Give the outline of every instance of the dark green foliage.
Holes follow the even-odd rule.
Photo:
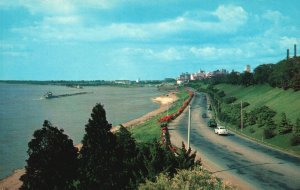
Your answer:
[[[179,149],[177,158],[178,162],[178,168],[181,169],[187,169],[200,164],[200,162],[195,160],[196,156],[196,152],[192,153],[190,146],[187,151],[184,143],[182,141],[182,145],[181,149]]]
[[[140,177],[141,179],[145,179],[154,180],[156,175],[159,173],[163,171],[164,163],[164,157],[163,150],[158,141],[153,141],[153,143],[141,144],[138,147],[137,163],[138,163],[141,176]]]
[[[28,143],[28,153],[29,157],[27,161],[26,171],[24,175],[20,179],[23,183],[20,189],[25,190],[37,190],[44,189],[42,190],[65,189],[74,189],[73,183],[76,178],[77,160],[77,149],[73,145],[72,139],[69,139],[67,135],[63,134],[63,130],[53,126],[45,119],[42,129],[36,130],[33,135],[34,138]]]
[[[82,147],[78,156],[77,150],[73,145],[72,140],[68,139],[68,136],[63,134],[63,130],[59,130],[51,125],[48,121],[45,121],[44,126],[41,130],[37,130],[34,134],[34,139],[30,142],[28,151],[29,157],[27,161],[26,172],[21,178],[24,183],[21,189],[41,189],[45,190],[49,189],[87,189],[91,190],[102,189],[136,189],[138,185],[146,180],[154,180],[159,173],[165,173],[171,177],[181,168],[188,168],[192,167],[196,164],[195,159],[196,153],[191,154],[191,149],[187,150],[184,147],[180,149],[177,157],[172,147],[168,132],[166,135],[166,142],[162,144],[156,140],[152,143],[142,144],[136,144],[129,131],[122,126],[116,134],[111,133],[111,126],[106,119],[106,112],[101,104],[97,104],[92,111],[91,118],[85,128],[86,133],[82,141]]]
[[[233,71],[229,74],[221,75],[210,78],[204,80],[204,83],[212,85],[223,83],[227,83],[235,85],[239,85],[248,86],[255,84],[262,84],[267,83],[273,87],[277,87],[285,89],[291,88],[295,90],[295,91],[300,90],[300,57],[295,57],[287,60],[283,60],[275,64],[266,64],[260,65],[254,69],[254,73],[245,72],[243,73],[238,73]]]
[[[266,126],[267,121],[271,120],[276,114],[276,112],[268,107],[267,106],[263,106],[259,108],[253,109],[249,114],[256,118],[256,123],[258,126],[259,127]]]
[[[114,177],[116,175],[116,168],[114,168],[118,166],[118,159],[116,156],[116,139],[115,135],[110,132],[111,126],[106,119],[106,112],[101,104],[97,104],[92,111],[91,118],[86,125],[85,129],[86,133],[82,141],[82,148],[80,152],[80,165],[79,169],[80,189],[88,189],[90,190],[102,188],[103,189],[110,189],[119,188],[117,183]]]
[[[226,104],[229,104],[234,102],[238,99],[234,97],[227,97],[229,98],[225,98],[224,101]]]
[[[276,128],[276,126],[273,119],[272,118],[268,118],[265,122],[264,137],[267,139],[269,139],[275,136],[276,136],[275,130]]]
[[[274,130],[267,128],[268,129],[264,129],[264,138],[267,139],[273,138],[276,134],[275,134]]]
[[[250,105],[250,103],[246,102],[242,102],[242,108],[244,108]]]
[[[247,123],[247,125],[255,125],[256,123],[257,118],[255,114],[251,112],[249,113],[246,112],[244,115],[245,117],[245,123]]]
[[[251,133],[255,133],[255,130],[252,128],[250,128],[249,131]]]
[[[279,125],[279,132],[280,134],[284,134],[288,133],[292,131],[292,126],[288,120],[287,121],[286,115],[287,114],[283,113],[281,115],[281,121]]]
[[[300,71],[297,72],[299,73],[296,73],[293,77],[291,81],[291,88],[293,88],[295,92],[296,91],[300,90]]]
[[[300,118],[297,118],[296,123],[293,128],[293,135],[290,141],[291,145],[294,146],[299,145],[300,143]]]
[[[248,72],[244,72],[241,76],[241,84],[245,86],[249,86],[253,84],[254,83],[253,74]]]
[[[294,146],[299,145],[300,143],[300,136],[293,136],[290,141],[291,145]]]
[[[281,61],[275,65],[274,64],[274,68],[269,78],[269,84],[274,87],[279,87],[285,89],[292,87],[293,82],[297,80],[297,77],[295,77],[300,71],[300,57],[296,57],[298,58],[294,58],[286,60]]]
[[[293,134],[296,136],[300,136],[300,118],[297,118],[295,125],[293,129]]]
[[[262,64],[264,65],[260,65],[254,69],[254,80],[256,84],[263,84],[268,82],[269,77],[271,74],[273,70],[274,66],[274,64]]]
[[[217,93],[218,96],[222,98],[222,97],[226,96],[225,92],[223,91],[221,91]]]
[[[131,134],[126,128],[121,125],[120,129],[119,130],[116,134],[117,140],[116,152],[118,161],[116,165],[115,164],[116,175],[114,176],[114,180],[118,181],[118,186],[122,188],[123,189],[131,189],[135,188],[136,184],[136,182],[138,167],[136,163],[137,150],[135,141]]]

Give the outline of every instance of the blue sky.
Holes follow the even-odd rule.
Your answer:
[[[182,72],[195,72],[200,70],[211,71],[223,68],[229,70],[243,71],[247,63],[253,68],[264,63],[275,63],[285,58],[287,48],[292,49],[295,42],[300,47],[300,1],[296,0],[283,1],[279,0],[257,0],[253,1],[239,0],[224,0],[220,1],[198,0],[169,0],[153,1],[129,0],[0,0],[0,80],[12,79],[17,80],[103,80],[126,79],[134,80],[139,78],[143,80],[156,79],[163,79],[167,77],[176,77]]]

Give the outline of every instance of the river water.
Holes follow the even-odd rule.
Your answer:
[[[152,102],[151,98],[161,95],[163,93],[154,88],[130,88],[108,87],[86,87],[82,89],[68,88],[63,86],[41,85],[20,85],[0,84],[0,180],[10,174],[15,169],[24,167],[27,156],[27,143],[32,139],[32,135],[35,130],[41,128],[44,120],[47,119],[54,125],[64,129],[66,134],[73,140],[74,144],[78,144],[82,139],[84,132],[84,127],[90,116],[92,108],[97,103],[103,104],[106,111],[108,121],[114,125],[120,124],[141,116],[159,107],[159,105]],[[40,98],[48,91],[52,91],[54,95],[82,92],[83,91],[92,93],[87,94],[72,96],[50,99],[44,99]]]

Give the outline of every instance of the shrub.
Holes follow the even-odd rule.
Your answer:
[[[269,139],[275,136],[276,135],[274,131],[275,130],[269,129],[264,129],[264,135],[265,139]]]
[[[255,133],[256,131],[252,128],[250,128],[249,131],[251,133]]]
[[[147,180],[145,184],[141,184],[139,187],[140,190],[154,190],[159,189],[170,190],[193,189],[204,189],[225,190],[237,189],[225,182],[222,182],[222,180],[214,176],[209,172],[206,170],[202,169],[202,167],[198,166],[191,170],[180,170],[173,178],[169,178],[166,174],[161,174],[157,177],[155,182],[148,181]]]
[[[226,96],[225,92],[223,91],[221,91],[217,93],[220,98],[221,96],[221,98]]]
[[[246,102],[242,102],[242,107],[244,108],[250,105],[250,103]]]
[[[290,144],[293,146],[295,146],[300,144],[300,136],[293,136],[290,140]]]
[[[225,100],[224,100],[226,104],[229,104],[234,102],[238,99],[234,97],[227,97],[229,98],[225,98]]]

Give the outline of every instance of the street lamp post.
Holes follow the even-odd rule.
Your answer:
[[[191,124],[191,107],[189,104],[189,108],[188,123],[188,148],[190,148],[190,138]]]
[[[243,103],[241,100],[241,133],[243,130]]]

